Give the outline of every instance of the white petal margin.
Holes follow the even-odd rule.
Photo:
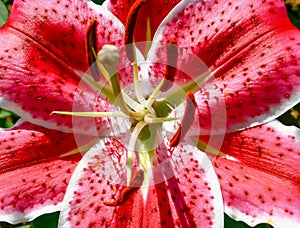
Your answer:
[[[71,199],[72,199],[74,195],[74,190],[75,192],[77,188],[78,190],[78,184],[77,186],[78,181],[82,178],[83,174],[83,170],[84,168],[88,168],[88,162],[85,160],[92,156],[91,153],[96,146],[95,145],[92,149],[87,152],[78,164],[76,168],[73,173],[63,200],[62,204],[59,218],[58,227],[63,228],[67,227],[71,227],[71,225],[68,220],[68,215],[70,211],[69,203]]]
[[[124,26],[121,21],[108,10],[106,6],[95,4],[93,1],[89,0],[84,0],[87,4],[89,8],[93,9],[96,13],[100,13],[102,14],[108,19],[112,20],[113,23],[115,27],[121,30],[119,31],[123,31],[125,30]]]
[[[104,150],[108,147],[105,143],[106,140],[110,142],[112,141],[106,137],[106,139],[100,140],[85,154],[74,171],[68,186],[62,205],[59,220],[58,227],[71,227],[69,220],[68,222],[69,213],[71,210],[70,203],[74,197],[74,192],[80,188],[78,183],[82,179],[85,174],[85,170],[94,170],[98,172],[100,171],[101,175],[105,174],[107,178],[103,181],[109,181],[115,184],[121,184],[125,186],[126,180],[121,178],[122,172],[126,166],[126,153],[121,154],[120,162],[115,165],[117,161],[109,155],[109,151]],[[116,148],[121,151],[121,146]],[[94,167],[90,167],[91,163]],[[118,175],[118,170],[119,172],[120,175]],[[122,152],[126,151],[124,150]]]
[[[73,174],[63,201],[59,221],[59,227],[65,228],[71,226],[68,218],[71,211],[70,202],[75,199],[75,191],[81,192],[79,181],[86,175],[84,171],[90,169],[90,164],[96,164],[95,171],[103,178],[104,173],[106,181],[123,184],[127,181],[122,177],[122,170],[125,170],[126,164],[126,152],[122,155],[118,163],[105,152],[105,148],[107,148],[106,139],[99,141],[95,146],[88,151],[79,163]],[[224,226],[224,210],[222,195],[218,179],[210,160],[205,153],[203,153],[196,148],[190,145],[182,145],[174,150],[172,158],[166,160],[166,163],[161,163],[157,166],[150,167],[153,169],[160,170],[171,170],[171,174],[180,175],[181,170],[185,174],[184,167],[189,168],[190,161],[188,159],[193,158],[194,160],[199,162],[199,167],[204,170],[205,177],[202,178],[207,183],[210,188],[208,197],[213,196],[213,198],[210,205],[214,207],[213,212],[214,215],[212,219],[213,224],[212,227],[216,228],[220,228]],[[143,187],[143,198],[146,199],[148,191]],[[146,184],[155,184],[150,181]],[[163,165],[167,165],[166,169],[164,169]],[[166,179],[169,173],[165,173]],[[149,169],[147,173],[152,173]],[[185,163],[182,167],[181,163]],[[180,150],[183,153],[179,154]],[[189,152],[187,153],[183,152],[184,151]],[[85,187],[89,188],[89,186],[85,186]],[[170,164],[172,168],[170,169]]]
[[[260,117],[251,118],[249,121],[240,123],[241,124],[236,124],[230,127],[227,131],[227,133],[236,132],[248,128],[257,126],[271,121],[278,117],[293,107],[300,102],[300,92],[297,92],[288,100],[281,104],[277,107],[271,107],[268,113],[258,116]],[[159,41],[163,39],[165,33],[164,32],[167,24],[173,21],[179,13],[184,11],[184,9],[188,7],[188,5],[196,3],[201,2],[201,0],[183,0],[177,4],[164,19],[158,28],[153,38],[153,43],[151,47],[147,56],[147,61],[151,62],[151,61],[155,60],[156,52],[159,46]],[[222,134],[224,129],[221,129],[220,132],[216,131],[210,134]],[[211,92],[216,90],[212,88]],[[203,2],[208,1],[206,0],[202,0]]]
[[[0,221],[4,221],[13,224],[17,224],[21,223],[25,221],[31,221],[42,215],[59,211],[61,208],[61,203],[56,204],[58,205],[51,205],[38,209],[34,209],[28,213],[24,213],[14,212],[9,214],[7,213],[0,214]]]
[[[201,221],[205,219],[204,213],[202,210],[213,207],[209,214],[212,224],[208,227],[219,228],[224,227],[224,207],[220,184],[211,161],[206,154],[190,144],[186,142],[184,142],[175,147],[171,157],[165,157],[164,151],[161,151],[161,156],[157,156],[163,161],[151,167],[152,171],[148,169],[146,173],[152,173],[155,177],[155,183],[153,179],[147,183],[149,186],[165,181],[169,185],[168,179],[174,176],[179,179],[179,187],[187,196],[183,197],[188,203],[190,194],[189,189],[194,183],[198,188],[192,193],[198,196],[202,193],[201,201],[196,202],[196,205],[192,206],[190,209],[196,220]],[[195,175],[200,175],[200,182],[195,181],[193,182],[193,178],[188,180],[186,177],[193,177]],[[172,198],[169,194],[170,205],[175,205],[175,202],[172,202]],[[194,169],[195,161],[197,164],[197,170]],[[205,205],[204,201],[209,201],[209,205]],[[159,177],[162,172],[163,174],[163,180]],[[166,137],[164,137],[165,141],[165,145],[167,145]],[[201,225],[195,221],[197,226]],[[156,159],[154,157],[154,163],[156,163]]]
[[[222,195],[220,186],[217,175],[216,174],[213,166],[210,159],[207,157],[206,153],[201,152],[197,149],[196,148],[197,152],[194,152],[194,158],[198,160],[202,161],[201,166],[202,167],[204,168],[207,180],[209,183],[211,187],[211,195],[215,198],[213,199],[212,199],[214,207],[214,210],[215,216],[213,220],[213,228],[223,228],[224,226],[224,207]]]
[[[198,2],[200,2],[200,0],[183,0],[177,4],[169,13],[164,19],[159,26],[155,33],[153,38],[153,42],[151,47],[149,51],[147,56],[147,60],[151,60],[155,59],[156,50],[159,42],[163,38],[164,34],[164,31],[166,24],[172,21],[174,17],[175,17],[181,12],[189,5]]]
[[[233,219],[239,221],[245,222],[247,224],[252,227],[263,223],[267,223],[271,225],[275,228],[299,228],[300,226],[298,222],[288,218],[285,218],[277,216],[272,216],[272,219],[270,219],[270,216],[266,215],[261,215],[259,218],[255,218],[246,214],[235,208],[229,207],[225,204],[225,213]]]
[[[225,203],[225,213],[235,220],[242,221],[246,223],[251,226],[255,226],[262,223],[266,223],[266,222],[270,224],[275,228],[287,228],[285,227],[294,228],[299,228],[300,226],[299,221],[296,221],[287,216],[287,217],[271,215],[273,216],[268,215],[270,214],[261,213],[259,217],[255,218],[252,216],[247,215],[236,208],[227,206]],[[300,140],[300,129],[294,126],[288,126],[284,125],[280,122],[277,120],[275,120],[268,123],[267,122],[267,126],[269,126],[280,132],[285,135],[293,136],[294,137],[298,140]]]
[[[277,130],[283,134],[294,136],[296,137],[294,138],[300,139],[300,129],[294,126],[287,126],[283,124],[279,121],[277,120],[273,120],[275,121],[272,121],[268,123],[267,124],[271,127]]]
[[[34,119],[31,114],[25,111],[19,106],[16,103],[6,100],[2,97],[0,92],[0,107],[7,110],[11,111],[17,114],[27,121],[43,127],[55,130],[58,130],[67,133],[73,133],[73,129],[65,126],[59,126],[55,123],[53,122],[47,121],[40,119]],[[77,132],[80,133],[85,133],[83,132]]]

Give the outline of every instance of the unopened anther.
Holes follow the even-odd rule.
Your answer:
[[[195,115],[197,104],[195,100],[194,94],[192,92],[188,92],[186,95],[186,105],[184,114],[180,125],[179,126],[179,127],[169,142],[170,147],[176,147],[183,138],[184,138],[191,127],[195,118]]]
[[[128,58],[131,62],[134,62],[135,57],[134,56],[134,45],[132,45],[134,38],[133,40],[134,34],[134,30],[138,14],[139,11],[141,7],[145,4],[146,0],[136,0],[134,4],[132,5],[128,14],[127,20],[125,26],[125,39],[126,51]]]

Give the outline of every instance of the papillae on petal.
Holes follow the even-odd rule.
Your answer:
[[[180,146],[173,151],[173,158],[161,155],[167,153],[165,146],[158,148],[152,167],[145,171],[149,176],[141,187],[126,196],[126,198],[122,204],[114,206],[108,206],[103,202],[111,202],[117,199],[120,193],[126,184],[126,157],[127,149],[117,138],[102,140],[86,154],[76,169],[69,186],[64,200],[59,223],[61,227],[71,227],[75,225],[84,226],[91,226],[99,223],[103,226],[116,227],[146,227],[150,224],[154,227],[162,227],[170,225],[181,226],[223,227],[223,207],[220,190],[218,184],[213,168],[211,164],[205,155],[199,155],[192,146]]]
[[[166,61],[166,44],[169,39],[174,39],[176,43],[183,51],[179,52],[177,68],[184,72],[178,71],[174,81],[180,85],[204,73],[204,68],[192,56],[196,56],[205,63],[211,72],[211,78],[195,95],[199,107],[198,118],[203,129],[212,129],[212,124],[226,118],[226,131],[234,131],[259,124],[270,120],[278,116],[299,102],[300,72],[299,68],[300,54],[299,48],[300,31],[289,21],[283,1],[240,1],[232,2],[223,0],[219,1],[198,1],[183,1],[178,4],[160,27],[153,40],[154,44],[149,52],[149,60],[157,62],[151,69],[151,77],[162,77],[165,70],[164,64],[158,64]],[[225,115],[212,112],[216,107],[223,104],[226,109]]]
[[[73,171],[82,156],[79,152],[75,155],[64,157],[59,157],[62,155],[78,148],[73,135],[51,130],[34,125],[27,122],[24,122],[10,129],[0,129],[0,180],[1,184],[0,201],[0,220],[12,223],[18,223],[31,220],[43,214],[59,210],[61,202]],[[81,135],[81,140],[88,144],[92,138]]]
[[[86,40],[87,31],[91,22],[96,20],[96,43],[95,52],[99,51],[104,44],[113,44],[119,47],[123,44],[124,27],[106,8],[78,0],[69,2],[51,0],[46,3],[38,1],[14,1],[14,2],[8,22],[0,30],[0,102],[0,106],[15,112],[30,122],[50,128],[67,132],[78,131],[86,132],[91,125],[85,124],[83,119],[77,126],[72,125],[72,117],[60,115],[51,115],[51,111],[72,111],[74,105],[81,111],[103,111],[112,110],[106,97],[101,96],[84,83],[78,71],[85,72],[89,67],[87,60]],[[132,68],[123,51],[120,58],[120,80],[123,85],[132,82]],[[95,121],[99,129],[106,130],[109,126],[108,120],[103,118]]]
[[[151,35],[151,39],[152,39],[158,27],[163,20],[171,10],[175,7],[177,3],[182,0],[168,1],[152,0],[150,1],[146,1],[145,4],[139,12],[135,29],[135,41],[138,42],[151,41],[147,39],[147,24],[149,20],[150,25]],[[128,14],[131,6],[134,4],[135,0],[121,1],[111,0],[107,2],[107,6],[110,11],[124,24],[126,24]]]
[[[224,141],[220,151],[230,156],[229,158],[218,157],[213,162],[221,185],[227,213],[236,220],[242,220],[253,226],[259,223],[269,223],[277,227],[297,227],[300,221],[300,213],[299,209],[300,197],[300,149],[300,132],[298,128],[284,126],[279,121],[274,121],[269,123],[238,132],[225,135]],[[209,137],[200,137],[201,142],[207,142]]]

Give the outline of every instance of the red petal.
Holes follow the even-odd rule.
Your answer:
[[[44,48],[60,59],[63,66],[63,63],[73,68],[84,71],[89,67],[85,58],[86,52],[85,47],[85,43],[87,28],[91,20],[96,20],[99,24],[97,29],[98,37],[98,48],[107,43],[120,45],[122,42],[122,31],[119,26],[112,22],[113,17],[101,7],[101,13],[97,12],[89,6],[93,4],[88,4],[84,1],[77,0],[71,1],[59,0],[61,1],[52,0],[45,2],[24,0],[26,1],[17,0],[15,1],[8,21],[5,27],[11,28],[25,35],[29,39],[33,40]]]
[[[108,139],[99,142],[83,157],[76,169],[67,190],[63,204],[59,224],[64,227],[75,226],[85,227],[92,226],[96,224],[103,226],[125,227],[130,225],[133,227],[139,227],[142,221],[140,219],[143,208],[143,201],[141,191],[136,191],[126,199],[123,205],[118,207],[111,206],[107,206],[102,202],[112,201],[115,193],[119,187],[125,185],[126,181],[124,171],[126,166],[125,162],[127,150],[118,139]]]
[[[147,33],[147,21],[150,20],[151,36],[151,40],[155,32],[158,27],[162,21],[178,2],[182,0],[177,0],[169,2],[170,1],[150,0],[152,1],[147,1],[140,11],[138,15],[137,22],[135,28],[135,41],[140,42],[147,41],[146,37]],[[110,0],[108,3],[108,8],[113,14],[117,16],[124,25],[126,22],[129,11],[135,0],[123,1]]]
[[[157,152],[160,162],[153,167],[154,172],[153,177],[155,184],[149,188],[144,215],[144,228],[148,224],[153,224],[154,227],[223,227],[223,211],[222,199],[219,194],[218,183],[216,179],[214,170],[205,154],[201,153],[192,146],[179,144],[172,152],[172,157],[164,155],[166,148],[164,147],[159,148]],[[167,180],[160,183],[165,178]]]
[[[73,156],[67,159],[60,159],[48,158],[38,163],[34,163],[27,166],[22,166],[15,170],[10,170],[0,174],[1,185],[0,204],[0,220],[15,224],[22,222],[30,221],[43,214],[60,210],[61,204],[60,204],[63,199],[69,180],[74,169],[75,168],[80,157],[77,156]]]
[[[108,43],[121,46],[123,42],[123,27],[110,12],[100,7],[102,13],[97,13],[93,10],[83,1],[60,1],[52,0],[45,3],[38,1],[15,1],[9,20],[0,30],[0,95],[4,100],[0,99],[1,106],[13,111],[30,121],[51,128],[72,132],[72,117],[60,115],[50,115],[52,111],[73,111],[73,105],[82,110],[104,111],[111,108],[108,101],[102,99],[84,85],[77,89],[77,85],[82,80],[73,69],[84,71],[87,70],[85,43],[86,31],[91,20],[96,20],[98,24],[97,29],[97,49]],[[121,69],[128,66],[120,72],[122,84],[132,81],[131,67],[125,61],[125,55],[121,53],[121,59],[119,64]],[[102,130],[112,128],[106,119],[96,119]],[[76,127],[86,132],[91,126],[81,119],[80,124],[76,123]]]
[[[299,209],[300,199],[300,193],[299,189],[300,183],[299,173],[300,167],[300,130],[293,127],[287,127],[276,121],[267,124],[252,128],[236,133],[226,135],[220,151],[231,156],[236,160],[230,160],[222,158],[215,159],[215,166],[222,188],[224,199],[228,207],[227,211],[233,218],[245,221],[252,226],[264,222],[270,223],[279,227],[283,227],[287,226],[294,227],[300,222],[300,213]],[[203,142],[208,140],[202,138]]]
[[[268,223],[276,227],[298,227],[300,220],[299,205],[300,203],[299,180],[297,185],[290,180],[279,178],[269,173],[262,172],[246,165],[246,164],[239,162],[220,158],[215,161],[216,171],[218,175],[222,190],[224,201],[226,205],[225,210],[226,213],[236,220],[241,220],[252,226],[262,223]]]
[[[186,224],[208,227],[221,227],[223,224],[223,208],[219,186],[213,169],[211,164],[207,158],[195,153],[195,148],[188,146],[178,146],[173,152],[173,162],[169,158],[158,164],[158,157],[155,164],[152,168],[153,176],[149,182],[127,197],[124,203],[118,206],[107,206],[102,202],[113,201],[115,194],[119,187],[126,184],[126,161],[127,149],[116,139],[106,139],[105,141],[101,141],[87,153],[80,163],[73,176],[65,197],[59,225],[67,227],[77,225],[85,227],[100,223],[102,226],[119,227],[145,227],[151,223],[151,226],[156,227],[173,224],[180,224],[184,226]],[[166,148],[157,150],[158,155],[161,159],[166,156],[162,155]],[[151,173],[150,169],[146,172]],[[164,178],[168,179],[166,182]]]
[[[79,154],[64,158],[58,156],[78,148],[73,135],[47,129],[25,122],[9,130],[0,130],[0,180],[1,184],[0,203],[0,220],[12,223],[17,223],[31,220],[42,214],[59,210],[65,191],[74,168],[81,157],[81,154]],[[82,135],[82,141],[88,142],[92,139]]]
[[[156,62],[166,62],[166,54],[161,54],[166,42],[173,37],[180,48],[188,50],[180,53],[178,68],[189,73],[191,78],[202,74],[206,69],[201,64],[193,65],[186,52],[192,53],[204,61],[210,70],[214,71],[214,80],[207,82],[205,87],[195,95],[199,105],[199,116],[201,127],[210,129],[212,124],[226,117],[217,113],[210,113],[210,110],[225,102],[222,107],[226,108],[227,120],[227,129],[232,131],[266,121],[279,115],[294,105],[299,101],[300,73],[299,69],[300,53],[299,45],[300,31],[289,21],[283,1],[243,1],[229,2],[225,0],[219,1],[185,1],[179,4],[159,29],[157,35],[154,39],[157,47],[149,52]],[[165,70],[165,66],[155,66],[152,73],[152,77],[160,77]],[[188,79],[185,75],[178,73],[176,79],[179,84]]]

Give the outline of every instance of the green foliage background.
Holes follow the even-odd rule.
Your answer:
[[[8,223],[0,222],[0,228],[56,228],[58,222],[59,212],[54,212],[56,213],[46,214],[41,216],[37,218],[32,222],[14,225]],[[287,112],[278,118],[281,122],[287,125],[292,125],[300,127],[300,103],[292,109]],[[13,124],[17,121],[19,117],[15,114],[0,108],[0,127],[4,128],[8,128],[13,126]],[[9,9],[13,2],[13,0],[0,0],[0,27],[5,23],[9,15]],[[291,5],[287,4],[288,13],[291,20],[299,29],[300,27],[300,5],[297,7],[293,6],[293,11]],[[225,214],[225,228],[249,228],[249,226],[242,222],[235,221]],[[261,224],[254,227],[259,228],[269,228],[273,226],[266,224]],[[94,0],[92,1],[98,4],[102,4],[105,0]]]

